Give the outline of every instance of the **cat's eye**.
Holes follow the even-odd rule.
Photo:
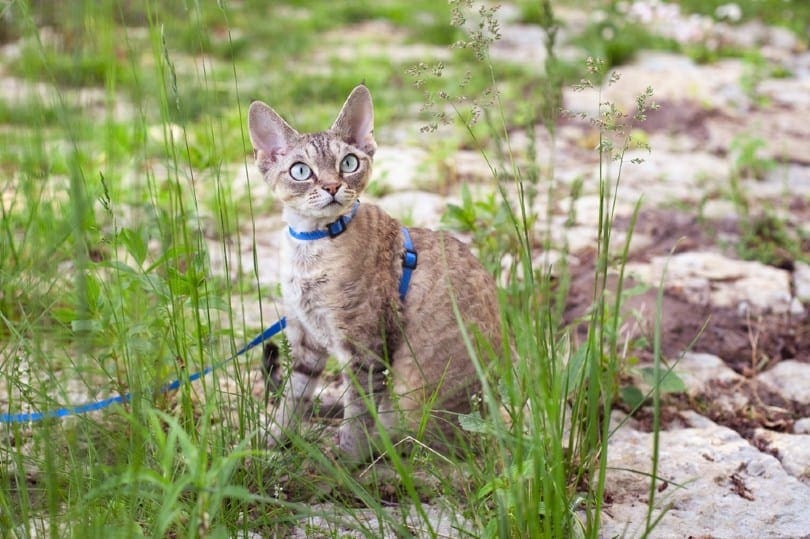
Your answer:
[[[343,173],[352,173],[356,171],[359,167],[359,159],[355,154],[349,153],[342,160],[340,164],[340,171]]]
[[[294,180],[299,181],[303,181],[309,179],[312,175],[312,171],[309,166],[301,162],[295,162],[291,167],[289,171],[290,175]]]

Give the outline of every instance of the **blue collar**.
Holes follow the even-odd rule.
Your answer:
[[[300,232],[295,230],[289,226],[289,233],[293,238],[307,241],[321,239],[327,237],[336,237],[345,231],[349,223],[354,217],[357,211],[359,204],[359,199],[354,203],[349,213],[341,216],[335,221],[326,225],[325,229],[321,229],[307,232]]]
[[[289,227],[289,233],[295,239],[307,241],[321,239],[327,237],[336,237],[345,231],[349,223],[354,217],[357,211],[359,204],[359,200],[353,204],[351,211],[347,214],[343,215],[336,221],[327,225],[325,229],[306,232],[295,231],[292,227]],[[412,273],[417,266],[418,256],[414,248],[412,240],[407,227],[402,227],[404,253],[402,261],[403,267],[403,272],[400,279],[399,290],[400,297],[404,302],[409,286]]]

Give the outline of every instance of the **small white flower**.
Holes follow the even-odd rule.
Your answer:
[[[715,14],[718,19],[726,19],[732,22],[737,22],[741,20],[742,16],[742,11],[739,5],[733,3],[729,3],[718,6],[715,11]]]

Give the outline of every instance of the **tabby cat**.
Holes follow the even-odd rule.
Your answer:
[[[291,373],[271,415],[269,445],[281,444],[311,404],[316,381],[331,354],[342,366],[347,389],[342,399],[343,419],[335,442],[344,458],[363,462],[378,446],[377,429],[383,428],[394,442],[410,435],[440,434],[444,440],[458,428],[457,414],[469,411],[473,395],[481,386],[461,332],[454,303],[470,333],[499,351],[501,327],[494,280],[464,244],[445,233],[419,228],[406,229],[377,206],[358,201],[369,182],[376,145],[373,135],[373,103],[367,87],[360,85],[352,91],[330,130],[311,134],[300,134],[264,103],[254,101],[249,108],[249,130],[257,166],[283,205],[283,218],[289,226],[281,251],[282,293],[292,360]],[[427,431],[419,432],[425,412],[430,414]]]

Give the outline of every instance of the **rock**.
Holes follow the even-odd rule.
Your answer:
[[[793,431],[797,434],[810,434],[810,417],[806,417],[808,418],[803,418],[795,421]]]
[[[358,46],[363,48],[363,56],[380,59],[392,64],[406,64],[421,62],[449,61],[452,57],[452,51],[447,47],[435,46],[422,43],[408,43],[408,33],[393,23],[382,18],[377,18],[350,25],[341,25],[319,36],[322,45],[316,49],[310,61],[312,65],[331,65],[337,60],[344,62],[355,62],[358,57]],[[430,24],[432,20],[426,20],[425,24]],[[426,18],[430,19],[431,15],[425,14]]]
[[[810,140],[810,122],[797,122],[796,117],[800,112],[801,108],[785,107],[771,107],[763,109],[753,109],[738,115],[719,115],[707,118],[705,126],[708,132],[707,150],[714,152],[725,153],[729,151],[733,143],[745,136],[765,143],[758,153],[758,157],[774,159],[780,162],[789,162],[810,165],[810,155],[807,151],[807,140]]]
[[[653,516],[657,517],[664,508],[668,509],[652,532],[653,537],[691,537],[709,536],[717,539],[743,537],[804,537],[810,529],[810,514],[806,510],[806,501],[810,499],[810,486],[803,484],[787,473],[776,458],[757,450],[735,432],[688,410],[682,413],[690,428],[660,432],[660,446],[658,475],[667,482],[659,482]],[[605,510],[600,537],[641,536],[646,515],[649,479],[645,474],[650,471],[651,461],[652,434],[624,428],[617,431],[611,439],[608,460],[607,484],[613,501]]]
[[[441,223],[441,218],[446,208],[448,202],[446,198],[439,195],[417,191],[404,191],[387,195],[379,199],[376,203],[384,210],[407,226],[421,226],[436,229]]]
[[[796,164],[787,164],[789,165],[775,167],[771,172],[766,174],[766,181],[770,182],[777,183],[783,188],[782,196],[785,190],[797,196],[805,196],[810,197],[810,166],[804,166]],[[810,109],[810,103],[807,108]]]
[[[668,291],[682,297],[692,303],[722,307],[738,308],[744,316],[749,309],[759,313],[788,313],[792,304],[788,271],[753,261],[734,260],[714,252],[686,252],[667,257],[654,257],[650,263],[632,263],[627,265],[628,273],[649,285],[657,285],[666,267],[665,287]]]
[[[380,147],[375,154],[373,169],[373,179],[369,189],[373,192],[381,191],[385,193],[413,190],[419,184],[425,184],[424,180],[420,181],[420,176],[424,175],[425,163],[427,155],[423,149],[412,147]],[[436,183],[436,178],[431,178],[432,183]]]
[[[544,64],[547,54],[544,44],[546,37],[542,28],[536,25],[518,24],[511,24],[505,27],[501,38],[493,43],[490,50],[492,60],[502,63],[507,62],[513,64],[517,64],[534,67],[537,73],[544,73]]]
[[[645,205],[661,206],[671,204],[675,201],[696,203],[700,201],[705,189],[700,188],[709,180],[719,185],[725,184],[732,171],[728,159],[723,159],[705,152],[698,151],[690,152],[687,159],[683,153],[665,151],[656,148],[651,153],[644,150],[628,150],[624,156],[625,165],[622,170],[622,187],[633,189],[639,194],[632,197],[638,199],[643,192]],[[655,189],[649,189],[650,182],[655,182]],[[641,159],[641,163],[631,163],[632,159]]]
[[[563,199],[560,203],[563,207],[569,207],[573,206],[573,210],[576,217],[576,223],[580,225],[593,226],[595,236],[597,227],[598,227],[600,215],[600,205],[605,206],[598,194],[580,196],[572,201],[570,198]],[[639,197],[627,190],[621,191],[619,197],[623,199],[616,202],[615,211],[615,215],[620,216],[628,216],[632,214],[635,208],[635,205]],[[606,210],[610,210],[609,206]]]
[[[794,294],[799,300],[806,304],[810,304],[810,264],[805,263],[797,260],[794,265],[793,280]]]
[[[722,359],[712,354],[688,352],[677,363],[675,370],[684,383],[690,396],[704,394],[714,382],[733,383],[743,381],[743,377],[727,366]]]
[[[654,101],[680,101],[686,99],[730,111],[748,108],[749,100],[740,88],[740,81],[745,72],[746,67],[741,60],[732,59],[719,61],[711,64],[699,65],[686,57],[673,53],[644,51],[638,54],[636,61],[629,65],[622,66],[616,70],[620,75],[620,81],[603,89],[603,100],[617,104],[622,111],[631,113],[635,110],[636,96],[643,94],[648,87],[652,86],[654,91]]]
[[[249,196],[253,199],[255,207],[259,202],[270,201],[274,201],[274,196],[271,186],[263,179],[261,174],[255,166],[252,164],[246,167],[245,165],[229,167],[225,168],[222,172],[223,176],[231,172],[233,178],[228,188],[232,189],[231,196],[236,199]],[[210,182],[198,182],[203,187],[211,187],[215,185],[213,178]]]
[[[386,507],[383,511],[386,515],[380,515],[371,509],[348,509],[332,504],[317,504],[312,506],[310,515],[304,518],[304,523],[290,532],[287,537],[301,539],[313,537],[331,537],[364,538],[371,532],[373,536],[384,538],[395,538],[403,535],[392,527],[392,523],[397,523],[405,529],[409,535],[416,537],[467,537],[471,526],[456,509],[441,507],[441,500],[437,500],[430,504],[423,504],[422,509],[430,523],[426,523],[415,508],[408,508],[404,506]]]
[[[798,298],[794,297],[791,301],[789,308],[789,314],[793,317],[798,319],[802,319],[806,315],[806,311],[802,303]]]
[[[494,176],[492,170],[483,155],[480,151],[464,150],[460,150],[453,155],[448,161],[448,167],[452,172],[452,180],[454,183],[459,182],[494,182]]]
[[[704,202],[701,212],[702,216],[707,219],[712,219],[721,220],[735,218],[738,214],[738,209],[732,200],[724,199],[711,199]]]
[[[207,250],[212,274],[224,276],[228,269],[228,278],[235,280],[240,275],[247,275],[256,274],[261,285],[271,285],[279,282],[280,272],[278,255],[281,243],[286,230],[285,225],[279,213],[264,217],[255,217],[252,226],[248,223],[242,223],[251,229],[241,232],[242,237],[237,241],[230,239],[206,238]],[[254,268],[254,247],[258,260]]]
[[[810,434],[792,434],[780,433],[760,428],[755,430],[755,439],[759,442],[765,444],[769,450],[775,450],[778,458],[781,462],[784,469],[791,475],[810,486]]]
[[[792,109],[801,110],[806,110],[810,109],[810,78],[806,79],[768,79],[761,82],[757,87],[758,93],[768,98],[774,105],[778,105]]]
[[[781,360],[774,367],[759,374],[757,380],[784,398],[805,405],[810,405],[810,363],[805,363],[794,360]]]

